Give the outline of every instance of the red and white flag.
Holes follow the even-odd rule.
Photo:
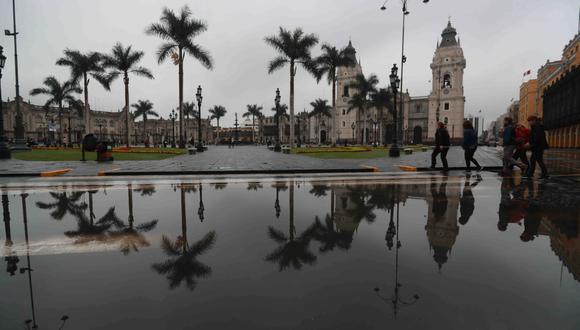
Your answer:
[[[526,70],[528,71],[525,71],[523,75],[524,77],[528,75],[531,75],[531,70]]]

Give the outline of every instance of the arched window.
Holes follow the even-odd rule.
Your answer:
[[[451,77],[449,73],[448,73],[444,75],[443,80],[442,88],[451,88]]]

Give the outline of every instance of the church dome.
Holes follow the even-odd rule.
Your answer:
[[[458,45],[456,38],[457,33],[456,29],[452,26],[450,21],[448,21],[448,25],[447,26],[443,31],[441,35],[442,39],[440,46],[441,47],[448,47]]]

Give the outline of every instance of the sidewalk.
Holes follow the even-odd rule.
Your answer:
[[[231,149],[224,146],[211,146],[207,152],[194,155],[183,155],[163,160],[147,161],[117,161],[109,163],[98,163],[93,161],[81,162],[38,162],[14,160],[0,161],[0,177],[21,176],[39,176],[42,171],[53,171],[63,169],[71,169],[63,176],[95,176],[100,174],[115,175],[159,175],[194,174],[243,174],[258,173],[271,174],[294,173],[320,173],[357,172],[372,171],[376,168],[383,172],[401,171],[397,165],[407,165],[427,168],[430,164],[430,152],[416,152],[411,155],[403,155],[399,158],[357,159],[342,159],[324,160],[301,155],[292,155],[273,152],[262,146],[241,146]],[[501,166],[496,148],[479,148],[475,156],[483,166]],[[460,147],[452,147],[448,155],[449,165],[453,167],[464,167],[463,152]]]

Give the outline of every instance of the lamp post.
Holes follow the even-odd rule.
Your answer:
[[[202,87],[198,86],[197,90],[196,97],[198,104],[198,135],[197,148],[196,146],[197,152],[203,152],[204,148],[202,140],[201,115],[202,102],[203,98],[202,93]]]
[[[12,0],[13,18],[13,31],[6,29],[4,31],[6,36],[12,36],[14,41],[14,48],[15,70],[15,95],[16,93],[15,102],[16,112],[14,132],[14,144],[12,147],[13,150],[30,150],[30,149],[25,142],[23,121],[22,114],[20,108],[19,78],[18,62],[17,47],[17,37],[18,33],[16,30],[16,28],[15,0]]]
[[[276,91],[275,101],[276,115],[276,120],[277,136],[276,143],[274,149],[275,152],[279,152],[281,151],[280,138],[279,119],[280,121],[280,104],[281,98],[279,88]]]
[[[99,139],[102,140],[103,140],[102,131],[102,127],[106,124],[106,120],[101,118],[98,118],[96,121],[97,124],[99,128]]]
[[[177,112],[176,114],[175,109],[173,109],[170,114],[169,117],[172,123],[172,132],[171,147],[174,148],[176,147],[175,140],[175,121],[177,117]]]
[[[400,151],[398,146],[397,133],[398,129],[397,114],[397,96],[400,80],[397,74],[398,69],[395,63],[391,70],[391,74],[389,75],[390,83],[393,94],[394,100],[393,105],[394,123],[393,138],[393,142],[391,147],[389,151],[389,157],[400,157]]]
[[[403,89],[404,65],[407,59],[404,53],[405,47],[405,17],[411,13],[407,9],[408,0],[402,0],[402,13],[403,17],[402,24],[402,40],[401,45],[402,43],[401,56],[401,64],[400,89],[402,94]],[[395,124],[395,133],[402,137],[402,121],[403,117],[401,114],[400,119],[401,123]],[[400,110],[403,111],[404,99],[401,94],[400,106]],[[383,11],[387,10],[385,5],[388,0],[379,8]],[[425,4],[429,2],[429,0],[421,0]],[[394,102],[396,104],[396,98]]]
[[[239,139],[239,125],[237,113],[235,113],[235,119],[234,128],[235,126],[234,135],[234,146],[238,143]]]
[[[198,215],[201,223],[205,219],[204,216],[204,212],[205,210],[203,202],[203,194],[202,185],[200,182],[199,186],[200,198],[198,210]]]
[[[4,125],[4,116],[2,102],[1,84],[2,72],[5,64],[6,58],[3,54],[3,48],[4,47],[0,46],[0,159],[11,159],[11,152],[9,147],[6,142],[5,136]]]
[[[351,125],[352,133],[353,146],[355,143],[355,131],[356,125],[354,121]]]

